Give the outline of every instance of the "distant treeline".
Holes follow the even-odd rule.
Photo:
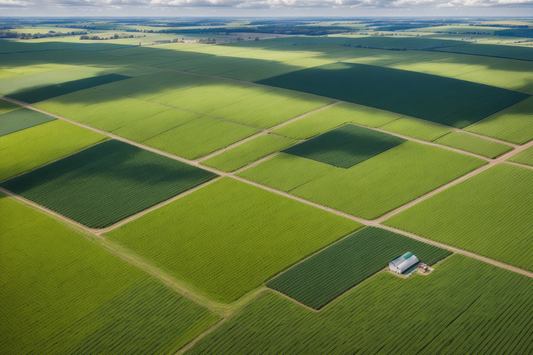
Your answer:
[[[251,27],[246,27],[230,28],[226,27],[222,28],[187,29],[176,30],[172,29],[157,31],[159,33],[194,33],[196,34],[219,33],[223,32],[228,33],[266,33],[292,35],[308,35],[312,36],[334,34],[348,32],[352,32],[354,28],[337,26],[264,26],[259,28]]]
[[[529,28],[530,26],[525,25],[521,25],[503,24],[481,24],[483,25],[470,24],[470,26],[476,26],[493,27],[497,27],[516,28]]]
[[[14,31],[6,31],[0,30],[0,38],[28,39],[34,39],[52,37],[57,37],[73,35],[83,35],[88,33],[84,31],[60,32],[50,31],[47,33],[37,33],[33,34],[27,33],[21,33]]]

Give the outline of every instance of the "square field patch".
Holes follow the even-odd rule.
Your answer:
[[[284,150],[283,152],[339,167],[344,168],[349,168],[357,164],[396,146],[407,140],[395,136],[350,124],[348,124],[318,136],[312,139],[296,145]]]
[[[91,228],[103,228],[190,189],[217,176],[212,173],[116,140],[109,140],[25,174],[6,181],[1,186],[25,198],[29,199]]]
[[[274,193],[230,178],[223,178],[105,234],[106,238],[115,241],[140,255],[212,299],[221,302],[228,303],[236,300],[286,268],[327,245],[351,233],[363,225],[356,222]]]

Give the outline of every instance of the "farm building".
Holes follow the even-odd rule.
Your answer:
[[[413,254],[410,252],[408,252],[403,255],[395,259],[389,263],[389,269],[394,272],[399,274],[403,274],[413,266],[419,263],[419,259]]]

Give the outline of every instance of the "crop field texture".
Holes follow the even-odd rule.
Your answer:
[[[128,79],[130,77],[116,74],[106,74],[98,76],[75,80],[49,86],[40,87],[35,89],[26,90],[9,94],[8,96],[14,99],[29,103],[34,103],[58,96],[85,89],[108,83],[110,82]]]
[[[508,158],[509,161],[528,165],[533,166],[533,147],[530,147],[515,155],[509,159]]]
[[[454,47],[439,49],[439,51],[444,51],[457,53],[478,55],[485,56],[503,57],[504,58],[515,59],[533,61],[533,48],[528,48],[512,46],[508,46],[485,44],[469,44],[471,45],[466,45]]]
[[[351,123],[371,127],[378,127],[395,120],[402,116],[401,115],[364,106],[348,103],[342,103],[311,114],[272,131],[272,133],[288,137],[294,139],[308,139],[347,123]]]
[[[0,159],[0,181],[28,171],[73,153],[104,140],[108,138],[104,135],[85,129],[64,121],[58,120],[53,121],[19,131],[6,135],[0,137],[0,152],[2,152],[2,159]]]
[[[313,202],[365,219],[374,219],[419,197],[485,164],[483,160],[435,147],[409,141],[347,169],[337,168],[299,157],[288,159],[281,154],[239,173],[241,177],[284,191]]]
[[[407,140],[401,138],[355,125],[348,124],[325,133],[310,140],[303,142],[284,150],[283,152],[294,155],[339,167],[347,169],[351,167],[399,145]]]
[[[14,110],[20,108],[20,106],[16,105],[6,101],[0,100],[0,114],[4,114],[6,113]]]
[[[530,323],[533,316],[533,279],[460,255],[455,255],[435,267],[435,271],[426,276],[418,275],[403,279],[388,273],[380,273],[317,313],[307,309],[277,294],[266,292],[233,317],[198,342],[187,354],[248,354],[392,354],[398,351],[413,354],[527,354],[533,352],[533,335],[530,330]]]
[[[513,143],[520,144],[527,143],[533,139],[533,125],[531,124],[533,120],[533,97],[532,97],[494,114],[476,123],[465,128],[465,130],[471,132],[499,139]]]
[[[379,127],[380,129],[427,141],[432,141],[452,131],[452,128],[436,123],[419,119],[408,117],[403,117]]]
[[[384,224],[414,233],[423,237],[467,250],[528,270],[533,270],[533,227],[530,222],[533,217],[533,170],[507,164],[499,164],[408,209],[388,219]]]
[[[174,274],[177,278],[192,285],[214,300],[226,303],[232,302],[260,285],[265,281],[294,263],[361,227],[358,223],[229,178],[217,181],[112,231],[105,234],[106,238],[115,241],[149,260],[155,265]]]
[[[490,140],[475,136],[462,132],[452,132],[436,140],[435,142],[441,144],[473,153],[491,158],[495,158],[513,149],[511,146]]]
[[[2,212],[0,260],[0,305],[2,321],[0,325],[2,354],[130,354],[135,353],[168,354],[174,352],[219,321],[220,317],[168,288],[158,280],[108,252],[47,216],[0,195],[0,208]]]
[[[432,75],[368,65],[347,63],[335,63],[314,68],[306,69],[259,81],[258,83],[295,90],[378,108],[458,128],[462,128],[529,97],[531,95],[485,85]]]
[[[2,136],[31,127],[55,120],[55,118],[36,111],[23,108],[19,109],[2,114],[0,114],[0,137]]]
[[[252,163],[262,158],[297,143],[293,140],[271,135],[263,135],[228,150],[201,162],[201,164],[212,167],[225,172],[232,172]]]
[[[4,182],[0,185],[9,190],[87,226],[93,228],[104,228],[132,215],[214,178],[215,174],[116,140],[109,140],[28,173]]]
[[[453,253],[451,252],[383,229],[372,227],[366,227],[295,266],[267,283],[267,286],[283,293],[315,309],[320,309],[331,301],[377,272],[385,268],[389,262],[406,252],[412,252],[422,262],[431,265]]]

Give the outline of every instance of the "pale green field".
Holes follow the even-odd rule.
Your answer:
[[[358,223],[229,178],[224,178],[104,235],[109,239],[118,243],[142,256],[159,267],[173,274],[177,278],[195,286],[212,299],[226,303],[232,302],[299,260],[361,227]]]
[[[447,134],[452,131],[451,127],[428,121],[409,117],[402,117],[394,121],[379,127],[380,129],[427,141],[432,141]]]
[[[240,145],[208,159],[202,161],[201,164],[226,172],[232,172],[252,163],[268,155],[286,148],[296,143],[296,141],[272,135],[262,135]]]
[[[509,161],[528,165],[533,166],[533,147],[530,147],[515,155],[509,159],[507,160]]]
[[[435,143],[441,144],[466,151],[490,158],[495,158],[513,149],[511,146],[472,135],[462,132],[452,132],[436,140]]]
[[[245,170],[238,175],[250,180],[281,190],[322,205],[365,219],[374,219],[423,195],[428,192],[485,164],[482,160],[473,157],[409,141],[347,169],[338,168],[306,159],[297,157],[291,160],[301,161],[297,164],[288,163],[292,158],[284,158],[278,155],[262,163]],[[316,169],[317,166],[326,166],[322,169]]]
[[[58,159],[109,138],[108,137],[61,120],[56,120],[49,122],[4,136],[0,137],[0,149],[3,157],[0,162],[0,181],[20,174]]]

